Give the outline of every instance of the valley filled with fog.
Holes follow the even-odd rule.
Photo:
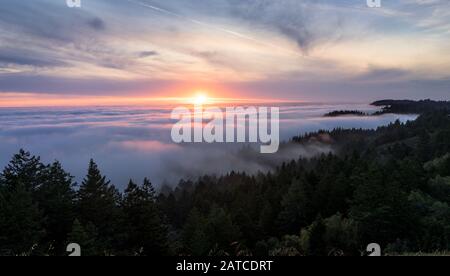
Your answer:
[[[270,170],[282,162],[301,157],[309,157],[322,153],[333,151],[332,145],[319,145],[303,146],[296,144],[282,144],[277,154],[264,155],[253,149],[255,144],[247,145],[238,143],[226,144],[176,144],[171,140],[170,133],[174,121],[169,118],[173,107],[167,106],[122,106],[118,107],[4,108],[0,109],[0,166],[4,167],[13,155],[23,148],[42,158],[44,162],[61,161],[64,168],[74,176],[79,184],[86,173],[89,160],[93,158],[99,165],[103,173],[112,180],[113,184],[122,189],[131,177],[140,182],[145,177],[149,177],[156,186],[166,183],[172,186],[177,184],[180,179],[196,178],[205,174],[224,174],[233,170],[251,173]],[[403,122],[416,119],[417,115],[408,115],[386,114],[378,116],[354,116],[324,117],[323,115],[334,110],[360,110],[369,114],[378,111],[377,107],[364,104],[331,104],[292,103],[280,105],[280,141],[288,141],[294,136],[321,130],[330,130],[336,128],[356,128],[373,129],[379,126],[386,125],[398,119]]]

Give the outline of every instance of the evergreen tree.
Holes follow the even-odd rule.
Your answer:
[[[42,174],[41,180],[41,184],[35,193],[35,197],[40,209],[45,217],[44,224],[46,231],[46,235],[45,240],[50,246],[54,248],[54,252],[48,252],[51,254],[62,255],[65,251],[67,235],[71,230],[75,214],[74,205],[75,192],[73,188],[75,184],[72,181],[73,177],[64,170],[59,162],[54,162],[54,163],[46,167]]]
[[[417,152],[418,156],[421,161],[428,161],[432,155],[432,151],[431,138],[429,133],[424,128],[419,134],[418,139]]]
[[[132,250],[134,254],[140,254],[150,256],[158,256],[168,254],[167,236],[167,232],[166,228],[163,224],[160,212],[156,204],[156,193],[150,181],[146,178],[141,188],[130,180],[129,184],[125,191],[122,206],[124,214],[126,227],[128,235],[127,246]]]
[[[14,189],[14,186],[18,183],[22,183],[27,190],[31,192],[35,190],[40,186],[41,182],[42,173],[45,168],[45,166],[40,162],[40,158],[35,156],[31,156],[31,154],[21,149],[18,154],[15,154],[0,176],[0,181],[1,185],[8,189]]]
[[[114,186],[102,175],[95,162],[91,159],[89,166],[88,173],[86,177],[83,181],[77,194],[77,202],[78,218],[83,225],[87,225],[91,223],[98,231],[99,238],[97,247],[102,248],[108,255],[113,252],[106,252],[113,249],[112,248],[117,241],[118,229],[121,217],[118,205],[120,201],[120,194]]]
[[[360,231],[362,242],[367,244],[375,242],[385,246],[399,238],[410,238],[416,223],[413,210],[407,200],[408,195],[405,191],[401,189],[401,184],[392,179],[388,169],[377,164],[372,164],[368,171],[363,173],[360,177],[355,177],[355,186],[357,186],[350,211],[351,217],[358,223]]]
[[[202,256],[206,255],[212,246],[207,239],[206,232],[206,220],[198,210],[197,208],[193,208],[190,213],[187,219],[183,229],[182,237],[182,241],[187,252],[183,252],[196,256]]]
[[[78,219],[75,219],[72,226],[72,229],[68,235],[66,243],[67,245],[73,243],[79,244],[81,248],[81,256],[93,256],[101,254],[96,247],[97,233],[95,226],[91,223],[88,224],[87,227],[83,227],[83,226]]]
[[[294,179],[289,189],[287,194],[283,197],[282,202],[282,210],[279,216],[279,221],[280,227],[283,233],[289,234],[298,233],[302,226],[306,226],[312,212],[312,207],[310,201],[312,196],[311,189],[306,181],[303,177],[302,179]]]
[[[43,250],[41,240],[45,231],[42,226],[43,217],[33,197],[33,192],[40,184],[41,174],[43,167],[39,159],[21,149],[20,152],[13,157],[11,161],[0,175],[0,254],[38,254],[39,250]]]
[[[32,194],[23,183],[19,182],[9,189],[2,188],[0,194],[0,254],[12,255],[29,254],[37,254],[44,231],[42,224],[43,218],[32,198]]]
[[[226,252],[228,253],[233,252],[234,249],[232,245],[238,242],[241,235],[239,227],[235,224],[230,215],[222,208],[215,206],[213,206],[210,211],[208,216],[206,220],[205,228],[205,232],[206,239],[211,246],[209,247],[216,252],[211,251],[210,254],[222,254],[219,252]]]

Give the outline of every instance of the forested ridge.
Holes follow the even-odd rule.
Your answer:
[[[138,184],[131,181],[123,192],[119,192],[100,171],[95,162],[91,160],[87,175],[82,183],[76,185],[69,173],[64,170],[59,162],[44,165],[40,159],[23,150],[16,154],[0,175],[0,255],[65,255],[66,244],[75,242],[81,245],[83,255],[216,255],[247,256],[346,255],[361,255],[369,243],[378,242],[386,254],[401,254],[411,252],[450,252],[450,119],[448,110],[439,108],[431,111],[421,112],[421,116],[415,121],[402,124],[398,121],[376,130],[350,129],[336,129],[332,131],[323,131],[293,138],[291,142],[300,146],[312,144],[321,145],[332,144],[334,152],[308,159],[301,158],[282,164],[274,171],[255,175],[233,172],[223,176],[203,176],[196,180],[182,180],[174,189],[165,186],[157,193],[149,180]]]
[[[370,114],[357,110],[337,110],[325,114],[324,117],[336,117],[349,115],[356,116],[370,116]]]
[[[384,114],[386,113],[409,114],[419,114],[428,112],[439,111],[450,111],[450,101],[434,101],[429,99],[427,100],[414,101],[410,100],[384,100],[373,102],[371,105],[382,107],[382,110],[374,114],[376,115]]]

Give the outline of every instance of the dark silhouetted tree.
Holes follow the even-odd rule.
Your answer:
[[[77,194],[77,205],[78,215],[77,217],[83,225],[93,224],[98,231],[98,248],[102,248],[107,254],[111,254],[114,252],[106,252],[112,249],[117,241],[118,243],[117,237],[120,233],[118,229],[121,222],[121,215],[118,205],[121,199],[120,194],[117,189],[106,180],[106,177],[101,174],[95,162],[91,159],[89,166],[88,173],[86,177],[83,181]]]
[[[73,243],[79,244],[81,248],[81,256],[93,256],[98,255],[103,253],[96,248],[97,240],[97,232],[94,225],[90,223],[84,228],[78,219],[75,219],[73,223],[72,228],[68,235],[66,243],[67,245]]]
[[[156,194],[152,185],[147,178],[141,187],[130,181],[125,191],[122,204],[127,232],[127,247],[132,250],[134,254],[138,254],[152,256],[164,255],[168,254],[167,236],[167,232],[166,228],[163,224],[160,212],[156,204]]]
[[[46,167],[42,174],[41,183],[35,194],[36,201],[45,218],[43,225],[46,230],[46,234],[44,239],[54,250],[50,254],[60,255],[65,252],[67,233],[69,233],[71,229],[75,214],[74,206],[75,192],[73,189],[74,185],[72,176],[64,170],[59,162],[54,162],[54,163]]]
[[[42,226],[43,217],[38,207],[33,198],[33,192],[40,184],[41,173],[44,166],[40,163],[39,158],[32,156],[27,152],[23,150],[14,156],[11,161],[0,175],[0,253],[7,254],[37,254],[41,250],[45,250],[41,246],[41,240],[45,232]]]

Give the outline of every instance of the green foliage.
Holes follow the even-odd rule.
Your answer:
[[[411,246],[402,251],[409,251],[413,250],[415,251],[430,252],[449,248],[450,244],[450,209],[449,204],[438,201],[431,196],[420,191],[413,191],[409,196],[408,200],[414,207],[419,216],[419,221],[416,226],[417,236],[416,244]]]
[[[156,197],[154,188],[148,179],[145,179],[142,188],[130,181],[125,191],[122,203],[122,208],[124,215],[124,228],[127,232],[127,239],[126,243],[127,247],[132,249],[135,254],[150,256],[157,255],[164,255],[168,254],[167,249],[167,232],[162,222],[161,215],[156,204]]]
[[[307,225],[308,219],[310,217],[311,207],[312,209],[311,202],[312,197],[311,188],[305,180],[298,179],[294,179],[291,184],[287,193],[283,196],[281,204],[282,210],[279,216],[279,222],[283,230],[288,233],[290,232],[294,232],[299,229],[303,226]]]
[[[430,179],[429,184],[429,194],[432,196],[436,199],[445,203],[450,204],[450,177],[442,177],[439,175],[434,178]]]
[[[89,223],[85,228],[77,218],[73,223],[72,228],[68,236],[66,243],[67,245],[73,243],[79,244],[81,248],[82,252],[81,251],[82,256],[92,256],[101,255],[102,253],[96,246],[97,235],[97,231],[92,223]]]
[[[326,230],[325,234],[323,238],[327,246],[326,251],[330,255],[337,254],[348,255],[352,255],[356,254],[359,248],[358,233],[358,228],[356,222],[351,219],[345,218],[339,213],[329,218],[325,219]]]
[[[18,255],[26,252],[29,254],[34,254],[41,239],[45,233],[42,227],[43,218],[37,207],[37,204],[33,202],[31,193],[22,182],[18,182],[18,183],[6,191],[2,188],[2,200],[0,212],[0,241],[2,254],[11,255]]]
[[[192,210],[185,225],[183,233],[183,239],[187,252],[195,256],[210,255],[227,255],[233,251],[233,244],[239,241],[240,234],[239,229],[233,222],[230,215],[226,213],[224,209],[213,206],[206,217],[201,214],[196,208]]]
[[[115,236],[119,234],[118,229],[120,221],[120,213],[119,204],[121,199],[119,191],[107,181],[105,176],[102,175],[95,162],[91,159],[89,166],[88,173],[86,177],[83,181],[77,194],[76,203],[77,213],[78,213],[77,217],[83,225],[92,224],[97,229],[99,238],[98,243],[103,252],[107,252],[112,251],[112,248],[117,245]]]
[[[101,173],[93,160],[90,162],[88,174],[77,192],[71,175],[64,171],[59,161],[49,165],[42,164],[38,158],[22,150],[12,158],[12,160],[0,175],[0,255],[66,255],[66,248],[69,243],[77,243],[81,245],[83,255],[107,255],[124,254],[159,255],[168,253],[167,234],[156,199],[156,192],[147,178],[141,188],[131,183],[127,190],[123,201],[120,193]]]
[[[323,256],[327,255],[326,244],[324,239],[327,229],[323,219],[319,217],[308,227],[302,230],[300,239],[303,250],[307,255],[319,256]]]
[[[299,236],[291,235],[287,235],[283,237],[281,241],[277,241],[275,245],[272,245],[272,248],[269,253],[269,256],[300,256],[302,255],[301,250],[302,252],[301,245],[301,241]]]
[[[414,224],[414,220],[411,216],[411,210],[407,200],[407,195],[401,188],[399,183],[394,180],[389,180],[390,175],[386,169],[374,164],[368,169],[368,171],[356,176],[354,181],[357,186],[355,192],[352,206],[350,210],[351,217],[358,223],[362,236],[362,241],[367,244],[374,242],[384,245],[394,241],[399,237],[408,235],[411,231]]]
[[[211,248],[211,243],[210,245],[207,239],[206,228],[206,220],[200,213],[195,207],[189,215],[183,230],[182,238],[185,249],[189,254],[196,256],[206,255]]]
[[[54,163],[45,167],[45,173],[43,173],[39,187],[35,194],[35,199],[44,217],[43,226],[45,229],[46,234],[42,242],[53,249],[47,253],[51,254],[60,255],[65,252],[66,245],[63,241],[67,240],[67,234],[71,229],[75,214],[75,206],[74,202],[75,196],[75,192],[73,188],[75,185],[72,180],[72,176],[63,170],[62,165],[58,162],[54,162]]]
[[[43,168],[38,158],[30,155],[31,154],[22,150],[16,154],[0,176],[0,254],[10,255],[31,254],[37,254],[39,243],[45,232],[42,226],[44,218],[36,203],[33,198],[33,193],[39,186],[39,181]]]

